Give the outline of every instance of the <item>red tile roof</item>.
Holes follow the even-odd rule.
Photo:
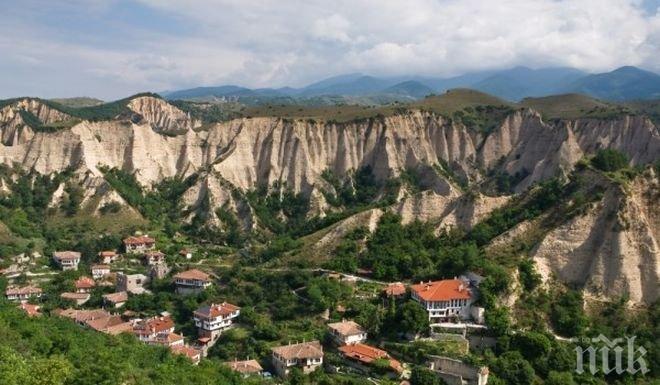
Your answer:
[[[102,309],[89,310],[63,309],[57,309],[54,314],[64,317],[70,318],[79,323],[82,323],[92,319],[102,318],[111,316],[109,315],[111,314]]]
[[[164,317],[156,317],[145,320],[142,321],[135,326],[135,334],[145,335],[156,334],[164,332],[172,329],[175,325],[172,319],[168,316]]]
[[[22,302],[19,307],[24,311],[26,312],[29,317],[37,316],[41,315],[40,311],[40,306],[27,303],[28,302]]]
[[[92,278],[86,277],[82,277],[77,280],[74,282],[76,289],[90,289],[96,286],[95,282]]]
[[[96,265],[92,265],[91,268],[93,270],[110,270],[110,266],[106,264],[94,264]]]
[[[125,238],[123,241],[124,244],[129,245],[152,244],[156,243],[154,239],[148,236],[132,236]]]
[[[400,362],[391,358],[387,352],[383,350],[364,344],[356,344],[354,345],[347,345],[337,348],[347,357],[368,364],[379,359],[384,359],[388,360],[392,369],[400,373],[403,369]]]
[[[117,255],[116,251],[108,250],[110,251],[102,251],[97,254],[101,257],[113,257]]]
[[[195,363],[199,362],[201,355],[200,351],[197,350],[188,346],[184,346],[178,345],[177,346],[173,346],[169,349],[175,354],[181,354],[186,356],[190,359]]]
[[[181,341],[185,338],[184,337],[178,334],[171,332],[169,333],[160,333],[156,336],[155,341],[157,343],[165,345],[170,345],[176,342]]]
[[[444,280],[432,282],[416,284],[411,286],[411,288],[417,295],[419,297],[426,301],[446,301],[456,299],[470,299],[470,292],[467,288],[466,283],[458,279],[454,279],[452,280]]]
[[[406,293],[406,289],[404,284],[400,282],[396,282],[392,283],[389,283],[387,287],[383,290],[387,296],[398,296],[403,295]]]
[[[174,276],[175,279],[196,280],[203,281],[209,281],[210,279],[210,275],[200,270],[196,269],[189,269],[191,270],[184,271],[179,273],[175,275]]]
[[[237,310],[240,310],[240,307],[226,302],[219,304],[213,304],[204,306],[194,311],[194,315],[204,318],[209,319],[219,317],[226,317]]]
[[[338,334],[345,337],[350,336],[361,334],[365,333],[365,332],[361,325],[351,320],[333,323],[328,324],[328,327],[333,330]]]

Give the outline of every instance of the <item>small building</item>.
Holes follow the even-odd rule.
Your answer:
[[[174,346],[170,348],[173,354],[179,354],[185,356],[192,361],[195,366],[201,361],[201,353],[200,351],[189,346],[184,345],[182,346]]]
[[[163,332],[165,333],[160,333],[155,336],[155,338],[148,342],[151,344],[166,346],[166,347],[183,346],[184,344],[184,336],[180,335],[173,332]]]
[[[162,317],[155,317],[138,321],[134,326],[133,329],[134,334],[143,342],[149,342],[155,339],[158,334],[166,333],[173,333],[175,328],[174,321],[168,316],[164,316]]]
[[[125,322],[119,315],[107,315],[109,316],[96,318],[85,321],[85,324],[89,327],[97,331],[112,335],[117,335],[123,333],[131,333],[133,325],[129,322]]]
[[[412,299],[420,303],[429,314],[429,320],[431,324],[436,324],[450,321],[455,318],[462,319],[468,319],[471,317],[470,310],[473,300],[472,294],[466,282],[459,279],[451,279],[417,284],[411,286],[411,295]]]
[[[82,305],[87,302],[90,298],[92,294],[82,292],[78,293],[78,292],[73,293],[69,292],[65,292],[59,295],[62,299],[74,302],[78,306]]]
[[[125,291],[134,294],[141,294],[146,292],[144,286],[148,281],[148,277],[142,274],[130,274],[118,273],[116,279],[116,291],[118,292]]]
[[[218,304],[212,304],[200,307],[193,314],[195,325],[198,329],[199,336],[203,338],[209,338],[213,341],[225,330],[231,327],[235,318],[237,318],[240,314],[240,309],[238,306],[225,302]]]
[[[5,291],[5,295],[8,300],[15,301],[15,300],[24,301],[28,300],[32,298],[40,298],[42,295],[42,289],[38,287],[30,285],[30,286],[21,287],[13,286],[8,287]]]
[[[319,341],[306,342],[286,345],[272,348],[272,363],[277,374],[282,377],[287,376],[292,368],[296,367],[301,369],[303,373],[307,374],[315,370],[322,365],[324,356],[323,349]]]
[[[144,261],[145,265],[149,266],[153,266],[158,264],[165,263],[165,261],[166,255],[163,253],[159,251],[155,250],[151,251],[148,251],[143,254]]]
[[[81,259],[81,253],[74,251],[57,251],[53,253],[53,259],[58,266],[64,271],[71,270],[77,270],[79,264]]]
[[[42,314],[40,311],[41,307],[38,305],[30,304],[24,301],[20,303],[19,308],[25,312],[28,316],[29,317],[41,316]]]
[[[91,278],[84,276],[73,282],[76,290],[76,293],[90,293],[96,285],[94,280]]]
[[[253,375],[262,375],[263,369],[259,362],[255,360],[246,360],[242,361],[231,361],[226,364],[234,371],[240,373],[243,377],[247,377]]]
[[[110,273],[110,266],[106,264],[94,264],[96,265],[92,265],[91,269],[92,277],[97,280],[102,278],[108,274]]]
[[[400,282],[395,282],[393,283],[389,283],[385,289],[383,291],[384,295],[389,298],[396,298],[396,299],[404,297],[406,293],[406,288],[404,284]]]
[[[166,277],[170,270],[166,263],[162,262],[164,263],[159,263],[151,266],[149,270],[149,275],[150,279],[154,280],[155,279],[162,279]]]
[[[69,318],[75,322],[81,325],[86,325],[87,321],[95,319],[104,318],[112,315],[106,311],[102,309],[82,310],[73,309],[69,308],[70,309],[57,309],[54,313],[59,316]]]
[[[174,277],[174,282],[176,286],[176,292],[179,294],[196,294],[202,291],[211,285],[210,275],[198,269],[192,269],[176,274]]]
[[[118,308],[124,305],[128,299],[128,292],[124,291],[103,295],[104,306],[109,307]]]
[[[188,260],[192,259],[192,257],[193,255],[191,250],[187,249],[183,249],[179,251],[179,255],[184,258]]]
[[[429,368],[433,371],[449,385],[486,385],[488,381],[489,371],[488,367],[476,367],[455,359],[439,356],[431,356],[431,359],[429,363]]]
[[[360,343],[366,341],[367,337],[367,332],[357,323],[351,320],[328,324],[330,332],[335,342],[339,345],[350,345]]]
[[[116,251],[112,250],[105,250],[107,251],[102,251],[98,253],[98,255],[100,263],[105,264],[109,264],[115,261],[119,258],[119,256]]]
[[[142,235],[140,236],[131,236],[124,239],[123,242],[126,253],[136,253],[154,250],[156,242],[155,240],[147,235]]]
[[[345,345],[338,348],[339,351],[347,358],[361,365],[369,365],[378,360],[386,360],[389,364],[389,368],[400,375],[403,371],[403,367],[401,363],[390,356],[386,351],[364,344],[355,344],[353,345]]]

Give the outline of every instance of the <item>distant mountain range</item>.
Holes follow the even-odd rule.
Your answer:
[[[510,101],[518,101],[527,97],[536,97],[566,93],[581,93],[604,100],[617,101],[660,98],[660,75],[631,66],[626,66],[607,73],[591,74],[572,68],[565,67],[533,69],[525,67],[516,67],[505,70],[476,72],[450,78],[438,78],[414,76],[376,77],[356,73],[337,76],[322,80],[301,88],[286,87],[253,89],[232,85],[226,85],[214,87],[200,87],[182,90],[162,92],[161,96],[171,100],[224,101],[236,101],[250,104],[274,101],[296,103],[321,103],[343,101],[350,102],[379,103],[397,100],[403,101],[419,99],[434,93],[441,93],[454,88],[470,88],[485,92]]]

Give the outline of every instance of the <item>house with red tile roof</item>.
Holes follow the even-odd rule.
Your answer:
[[[76,293],[90,293],[92,290],[96,285],[96,284],[93,279],[89,277],[83,276],[74,282],[75,290],[76,288]]]
[[[186,345],[182,345],[178,346],[172,346],[170,349],[174,354],[178,354],[186,356],[188,358],[196,365],[201,361],[201,352],[198,350]]]
[[[411,295],[412,299],[420,303],[428,313],[430,323],[434,324],[451,321],[453,319],[469,319],[471,306],[474,300],[471,290],[467,282],[459,279],[451,279],[447,280],[423,282],[411,286]]]
[[[229,328],[233,325],[233,321],[240,315],[240,307],[226,302],[219,304],[212,304],[203,306],[194,311],[193,318],[198,331],[199,336],[203,338],[210,338],[211,342],[215,341],[220,334],[225,330]]]
[[[272,348],[272,363],[277,374],[282,377],[286,377],[290,372],[293,367],[297,367],[301,369],[303,373],[307,374],[315,370],[323,364],[323,360],[324,354],[323,349],[319,341],[306,342],[286,345]]]
[[[29,285],[23,287],[13,286],[7,287],[5,291],[5,295],[8,300],[16,300],[25,301],[31,298],[40,298],[42,294],[42,289],[36,286]]]
[[[118,308],[124,305],[128,299],[128,293],[125,291],[118,292],[104,295],[103,296],[104,303],[106,307],[111,307]]]
[[[257,360],[253,360],[235,361],[237,360],[226,363],[233,371],[240,373],[243,377],[247,377],[253,375],[260,375],[264,370]]]
[[[388,363],[391,370],[399,374],[403,372],[403,367],[401,363],[390,356],[386,351],[364,344],[356,344],[352,345],[345,345],[338,348],[339,351],[347,358],[364,365],[369,365],[378,360],[386,360]]]
[[[154,238],[152,238],[147,235],[141,235],[139,236],[131,236],[124,239],[123,242],[125,249],[126,253],[138,253],[147,251],[154,250],[156,242]]]
[[[404,284],[400,282],[395,282],[393,283],[389,283],[385,289],[384,288],[383,292],[386,297],[393,298],[400,298],[406,295],[406,288]]]
[[[64,271],[69,270],[77,270],[79,263],[81,259],[81,253],[74,251],[57,251],[53,253],[53,259],[58,266]]]
[[[77,323],[85,326],[87,321],[95,319],[109,317],[110,313],[102,309],[84,310],[80,310],[74,309],[68,308],[70,309],[58,309],[54,311],[54,315],[55,314],[62,317],[70,318]]]
[[[119,256],[116,251],[112,250],[105,250],[107,251],[102,251],[98,253],[99,261],[103,264],[109,264],[117,260]]]
[[[157,335],[163,333],[173,333],[175,328],[174,321],[168,316],[164,316],[162,317],[155,317],[138,321],[134,324],[133,330],[134,334],[143,342],[149,342],[157,337]]]
[[[198,269],[191,269],[176,274],[173,278],[176,286],[176,292],[179,294],[196,294],[202,291],[211,285],[212,283],[210,275]]]
[[[172,332],[163,332],[165,333],[160,333],[155,336],[149,343],[151,344],[160,345],[168,347],[179,346],[184,346],[184,338],[182,335]]]

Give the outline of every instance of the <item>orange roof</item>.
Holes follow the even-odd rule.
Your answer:
[[[402,295],[406,293],[406,289],[404,284],[400,282],[396,282],[392,283],[389,283],[387,287],[383,290],[387,296],[398,296]]]
[[[22,302],[19,307],[26,312],[29,317],[31,317],[41,315],[40,311],[39,313],[40,306],[27,303],[28,302]]]
[[[99,256],[104,257],[113,257],[117,255],[116,251],[109,250],[107,251],[102,251],[98,253]]]
[[[124,239],[123,243],[127,245],[146,244],[154,244],[156,240],[148,236],[131,236]]]
[[[181,272],[173,276],[176,279],[197,280],[202,281],[209,281],[210,279],[210,275],[200,270],[196,269],[193,269],[182,272]]]
[[[200,357],[200,351],[199,351],[188,346],[177,345],[175,346],[170,347],[170,350],[175,354],[182,354],[186,356],[194,362],[195,362],[199,361]]]
[[[55,311],[57,315],[73,319],[77,322],[85,322],[92,319],[108,317],[111,315],[109,313],[102,309],[89,310],[63,309],[59,309]]]
[[[353,345],[347,345],[337,348],[347,357],[368,364],[379,359],[384,359],[388,360],[392,369],[398,372],[402,371],[402,365],[396,360],[392,359],[386,351],[364,344],[357,344]]]
[[[327,324],[329,328],[335,331],[342,336],[349,336],[361,334],[365,333],[364,329],[357,323],[351,320]]]
[[[165,254],[160,251],[156,250],[157,251],[148,251],[144,253],[144,256],[147,257],[151,258],[152,257],[165,257]]]
[[[93,279],[88,277],[82,277],[75,281],[75,287],[78,289],[89,289],[95,287],[96,285]]]
[[[178,334],[171,332],[169,333],[159,333],[156,337],[155,339],[157,343],[159,343],[169,345],[176,342],[184,339],[184,337]]]
[[[144,334],[148,335],[156,333],[161,333],[167,331],[175,327],[173,320],[168,316],[165,317],[157,317],[145,320],[136,325],[135,330],[136,334]]]
[[[122,324],[124,323],[120,316],[110,315],[110,316],[99,318],[91,319],[84,322],[93,329],[99,331],[104,331],[110,327]]]
[[[91,268],[93,270],[110,270],[110,266],[105,264],[94,264],[96,265],[92,265]]]
[[[467,286],[463,281],[456,279],[444,280],[412,285],[411,288],[417,295],[419,297],[426,301],[446,301],[456,299],[470,299],[470,292],[467,288]]]
[[[204,306],[198,309],[193,314],[203,318],[208,318],[225,317],[229,315],[237,310],[240,310],[240,307],[226,302],[221,303],[223,304],[213,304]]]
[[[245,374],[259,373],[263,371],[262,366],[255,360],[247,360],[243,361],[233,361],[228,363],[231,369],[240,373]]]

